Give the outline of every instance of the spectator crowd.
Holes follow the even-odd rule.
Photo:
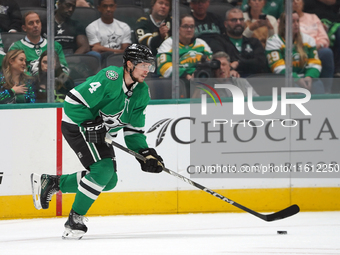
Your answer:
[[[220,67],[212,72],[215,78],[223,78],[243,88],[252,86],[246,79],[268,74],[275,74],[279,77],[285,74],[285,25],[284,0],[242,0],[229,2],[220,0],[182,0],[180,4],[179,51],[179,73],[183,88],[181,97],[193,97],[189,84],[195,77],[197,64],[203,60],[208,61],[214,59],[220,62]],[[76,0],[58,0],[55,5],[54,26],[54,48],[55,102],[62,102],[69,90],[97,72],[90,69],[96,64],[98,69],[113,65],[123,66],[122,54],[127,47],[133,43],[143,44],[149,47],[157,60],[157,71],[149,77],[162,81],[172,76],[172,17],[171,12],[172,0],[151,0],[137,1],[128,12],[114,0],[98,0],[94,1]],[[47,78],[47,43],[46,10],[41,6],[34,6],[30,9],[21,7],[20,0],[0,0],[0,103],[26,103],[47,102],[46,90]],[[315,94],[340,93],[335,78],[340,78],[340,0],[293,0],[292,26],[293,36],[292,62],[294,86],[306,88]],[[220,6],[222,11],[228,9],[222,16],[210,8]],[[79,57],[78,62],[67,61],[74,56]],[[90,59],[91,67],[87,65],[86,58]],[[144,14],[136,17],[136,13]]]

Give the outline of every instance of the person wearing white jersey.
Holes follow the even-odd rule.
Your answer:
[[[131,44],[131,30],[128,24],[124,22],[118,20],[114,18],[114,14],[117,5],[114,0],[98,0],[98,4],[97,9],[101,13],[101,17],[89,24],[86,28],[86,34],[92,51],[95,51],[101,53],[102,59],[102,63],[106,63],[104,61],[106,57],[112,54],[119,54],[124,52],[127,47]]]

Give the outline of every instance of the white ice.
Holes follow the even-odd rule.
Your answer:
[[[128,255],[132,254],[147,255],[155,254],[159,255],[168,254],[174,255],[183,254],[207,255],[216,254],[259,254],[263,255],[272,254],[318,254],[322,255],[331,254],[340,254],[340,212],[302,212],[289,218],[273,222],[266,222],[246,213],[187,214],[171,215],[108,216],[104,217],[89,217],[86,223],[89,229],[85,236],[80,240],[62,240],[61,236],[66,218],[48,218],[17,220],[0,220],[0,255],[68,255],[82,255],[121,254]],[[277,230],[284,230],[289,233],[285,235],[277,234]]]

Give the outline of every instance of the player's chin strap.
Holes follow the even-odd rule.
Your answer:
[[[138,80],[132,75],[134,74],[132,74],[135,69],[135,63],[132,70],[130,69],[129,73],[131,78],[134,82],[138,82]]]
[[[138,80],[133,76],[132,72],[133,72],[135,68],[135,64],[132,70],[131,69],[128,71],[132,80],[134,81],[134,83],[138,82]],[[133,93],[133,91],[128,89],[128,91],[124,93],[128,96],[129,99],[132,95]],[[127,69],[127,66],[126,67]]]

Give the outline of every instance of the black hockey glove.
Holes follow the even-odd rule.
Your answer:
[[[137,159],[141,165],[142,170],[146,172],[155,173],[161,173],[164,167],[163,159],[159,156],[153,148],[145,148],[147,149],[143,149],[139,150],[139,153],[147,159],[146,162],[137,158]]]
[[[83,123],[80,125],[84,127],[85,131],[85,137],[87,142],[92,143],[103,144],[105,143],[106,131],[107,133],[106,127],[101,117],[98,116],[95,120],[91,120],[83,122]]]

